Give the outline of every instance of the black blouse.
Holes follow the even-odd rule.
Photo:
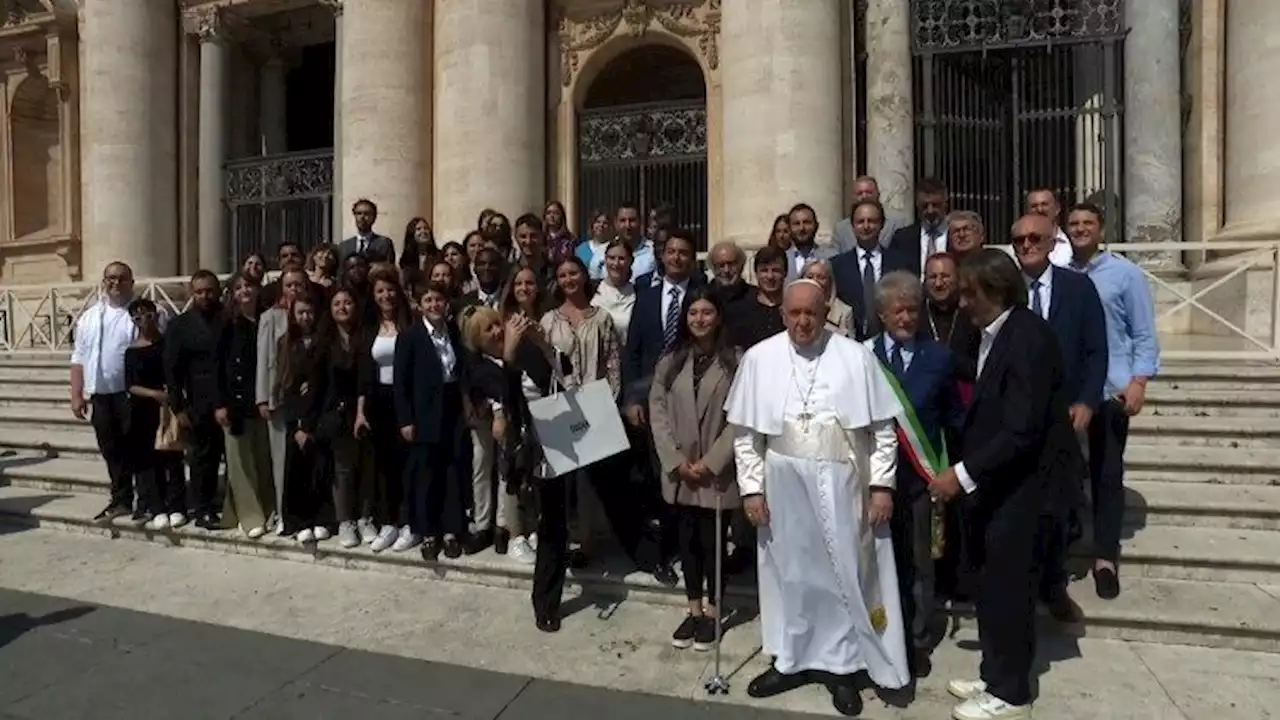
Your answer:
[[[760,302],[756,293],[748,293],[726,308],[726,313],[729,319],[727,325],[732,343],[745,350],[764,340],[785,330],[780,306],[769,306]]]
[[[257,359],[257,344],[258,326],[257,321],[237,315],[223,326],[218,345],[218,387],[219,395],[218,406],[227,409],[232,420],[232,430],[235,435],[237,426],[256,414],[255,390]]]
[[[290,374],[289,381],[282,389],[282,400],[279,408],[289,433],[299,430],[313,434],[322,411],[327,393],[328,370],[326,354],[318,342],[305,343],[300,341],[295,343],[288,349]]]

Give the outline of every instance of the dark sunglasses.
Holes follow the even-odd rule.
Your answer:
[[[1026,234],[1013,236],[1011,239],[1011,244],[1016,245],[1024,243],[1036,244],[1046,239],[1046,236],[1036,233],[1030,233]]]

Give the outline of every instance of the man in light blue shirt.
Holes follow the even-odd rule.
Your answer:
[[[1087,275],[1094,283],[1103,305],[1107,332],[1108,364],[1102,402],[1091,420],[1088,432],[1096,556],[1093,574],[1097,593],[1103,599],[1114,599],[1120,592],[1117,568],[1120,549],[1120,531],[1124,513],[1123,458],[1129,427],[1129,418],[1139,413],[1143,407],[1147,382],[1158,372],[1159,353],[1152,298],[1143,271],[1129,260],[1100,249],[1103,240],[1104,220],[1101,209],[1092,203],[1078,203],[1069,210],[1068,229],[1073,255],[1070,267]]]

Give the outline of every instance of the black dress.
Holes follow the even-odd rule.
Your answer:
[[[324,448],[316,435],[316,426],[323,409],[328,376],[326,354],[317,343],[297,342],[288,349],[290,376],[282,387],[282,400],[279,408],[286,428],[285,481],[281,514],[286,534],[328,524],[326,513],[331,502],[330,484],[327,479]],[[307,443],[300,447],[294,436],[299,430],[311,436]]]
[[[183,459],[182,452],[156,451],[155,444],[160,418],[160,403],[152,399],[130,394],[128,399],[127,448],[134,462],[135,482],[138,494],[138,507],[142,512],[154,515],[185,512]],[[154,390],[165,390],[165,377],[163,359],[164,348],[162,340],[148,346],[133,346],[126,349],[124,357],[126,388],[139,387]]]

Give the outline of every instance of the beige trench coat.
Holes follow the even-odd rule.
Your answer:
[[[668,391],[664,386],[672,356],[664,356],[657,365],[649,397],[650,426],[662,473],[662,494],[667,503],[715,509],[717,492],[723,492],[721,508],[728,509],[740,506],[732,444],[733,432],[726,420],[724,406],[734,377],[724,371],[719,362],[713,362],[704,375],[695,402],[693,382],[693,357],[691,353]],[[682,462],[701,460],[716,476],[715,484],[693,488],[679,480],[674,471]]]

